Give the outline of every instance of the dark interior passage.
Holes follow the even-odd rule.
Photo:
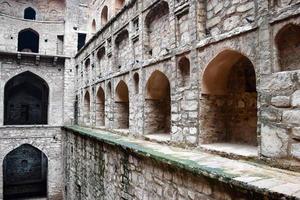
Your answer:
[[[5,105],[4,112],[4,124],[7,125],[46,124],[47,124],[48,100],[49,90],[46,82],[39,77],[30,72],[25,72],[18,75],[8,81],[5,87],[4,98]]]
[[[36,13],[34,9],[30,7],[29,7],[25,9],[24,12],[24,19],[26,19],[35,20],[36,18]]]
[[[19,32],[18,37],[18,51],[21,52],[29,52],[38,53],[39,51],[39,34],[36,32],[30,29],[26,29],[24,30]]]
[[[5,200],[12,199],[24,198],[45,197],[47,196],[47,168],[48,164],[46,155],[38,149],[28,144],[24,144],[7,154],[3,162],[3,174],[4,192],[3,190]]]

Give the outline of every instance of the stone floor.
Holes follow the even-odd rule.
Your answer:
[[[224,143],[213,143],[215,144],[210,144],[200,145],[200,147],[204,150],[210,151],[211,152],[215,152],[227,154],[231,154],[246,157],[257,157],[258,155],[258,147],[249,145],[242,144]]]
[[[131,149],[138,154],[152,158],[187,170],[191,170],[196,173],[218,179],[219,181],[230,182],[230,184],[253,189],[257,191],[275,193],[279,193],[288,197],[300,198],[300,173],[275,168],[265,165],[243,160],[234,160],[226,158],[210,153],[198,150],[190,150],[172,147],[167,145],[153,142],[116,135],[107,131],[84,128],[76,126],[66,127],[65,128],[77,133],[91,137],[101,141]],[[220,144],[215,147],[231,150],[232,151],[233,146],[229,146]],[[240,153],[243,153],[242,148]],[[253,148],[253,154],[255,152]]]

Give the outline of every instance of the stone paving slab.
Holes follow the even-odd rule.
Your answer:
[[[248,189],[264,193],[272,193],[281,194],[289,198],[300,199],[300,173],[291,171],[274,168],[269,166],[248,161],[238,160],[233,160],[205,152],[183,149],[143,140],[126,137],[114,134],[108,131],[98,130],[76,126],[69,126],[62,128],[70,131],[84,135],[115,146],[121,146],[122,148],[130,150],[138,154],[158,160],[195,173],[219,180],[220,181]]]

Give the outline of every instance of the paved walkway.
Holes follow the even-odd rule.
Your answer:
[[[172,147],[165,145],[143,140],[120,136],[107,131],[84,128],[76,126],[72,126],[70,127],[65,127],[65,129],[79,133],[79,134],[88,136],[112,145],[121,146],[124,148],[133,149],[133,151],[139,154],[156,159],[162,162],[166,162],[181,168],[192,171],[196,173],[218,179],[218,180],[262,192],[279,193],[289,197],[300,198],[300,173],[274,168],[269,166],[241,160],[233,160],[204,152],[187,150],[185,149]]]

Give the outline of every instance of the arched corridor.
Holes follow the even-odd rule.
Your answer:
[[[35,124],[47,124],[48,114],[48,103],[49,89],[47,83],[42,79],[36,75],[32,73],[27,71],[16,76],[11,79],[7,82],[5,86],[4,97],[4,125],[12,125]]]
[[[171,102],[170,95],[170,84],[168,79],[162,72],[158,71],[154,71],[151,75],[146,85],[146,89],[145,106],[144,111],[145,119],[144,124],[145,133],[170,133],[171,125],[171,107],[170,100]]]
[[[202,78],[201,113],[200,123],[201,131],[201,141],[205,143],[211,143],[218,142],[246,144],[253,145],[257,145],[257,103],[256,80],[254,66],[248,58],[238,52],[230,50],[226,50],[218,54],[208,65],[205,70]]]
[[[47,197],[47,183],[48,165],[48,161],[46,156],[43,152],[36,148],[28,144],[24,144],[17,148],[12,151],[5,156],[3,163],[3,181],[4,185],[3,187],[4,191],[3,192],[5,200],[23,198],[28,198]]]

